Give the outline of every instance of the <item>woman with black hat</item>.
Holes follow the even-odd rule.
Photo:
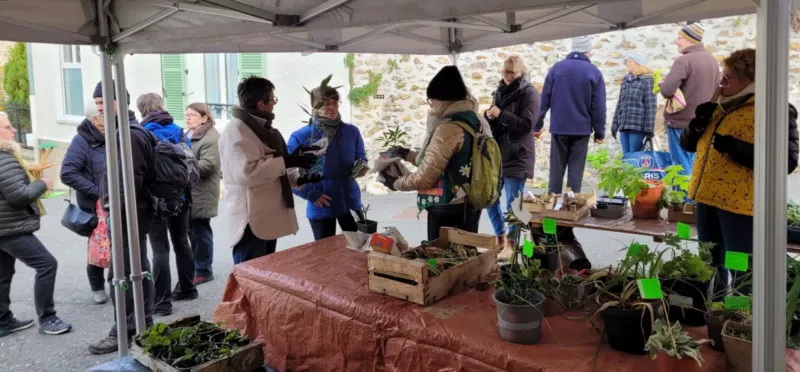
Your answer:
[[[386,186],[392,190],[401,191],[418,191],[417,204],[420,211],[426,210],[428,222],[428,241],[439,238],[440,227],[453,227],[472,232],[477,232],[481,211],[467,204],[463,185],[470,182],[470,165],[473,138],[455,122],[457,121],[468,125],[477,132],[490,133],[487,122],[481,120],[476,111],[479,105],[470,96],[458,68],[454,66],[446,66],[432,79],[427,89],[428,102],[431,107],[429,114],[423,147],[418,152],[403,148],[395,149],[405,160],[418,166],[417,171],[398,179],[383,173]]]

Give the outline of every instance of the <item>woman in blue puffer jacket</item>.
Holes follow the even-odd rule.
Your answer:
[[[335,88],[325,87],[312,90],[313,102],[323,101],[323,107],[314,113],[313,123],[294,132],[291,136],[287,146],[290,153],[302,145],[312,145],[327,136],[328,146],[324,156],[324,163],[321,182],[307,184],[298,189],[293,189],[294,193],[308,201],[307,212],[315,240],[319,240],[335,235],[337,220],[342,231],[357,231],[356,222],[350,211],[360,211],[362,207],[360,187],[355,179],[366,174],[369,169],[365,167],[358,174],[352,175],[354,168],[359,161],[366,165],[367,161],[362,136],[356,126],[342,122],[339,111],[340,97]]]
[[[155,288],[154,313],[161,316],[166,316],[172,314],[172,301],[191,300],[198,298],[198,293],[193,283],[194,269],[194,261],[188,236],[190,216],[190,190],[186,190],[185,204],[181,206],[180,211],[177,215],[164,217],[156,216],[152,221],[148,235],[153,252],[153,277]],[[191,141],[184,133],[182,128],[174,123],[174,119],[165,109],[165,105],[162,97],[155,93],[149,93],[141,96],[137,99],[137,106],[143,118],[142,122],[144,127],[156,136],[159,141],[168,141],[174,144],[186,142],[191,149]],[[175,253],[178,278],[177,286],[171,291],[170,254],[170,240]]]

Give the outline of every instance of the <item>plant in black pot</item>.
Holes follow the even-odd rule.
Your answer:
[[[643,169],[623,161],[618,157],[614,162],[603,166],[599,171],[599,181],[598,188],[606,193],[597,198],[597,205],[589,210],[593,217],[607,218],[620,218],[625,214],[625,210],[629,202],[633,204],[643,189],[648,187],[643,175]]]
[[[605,333],[611,347],[617,350],[632,354],[645,354],[645,344],[652,331],[653,323],[661,301],[643,300],[640,295],[637,279],[648,279],[657,278],[663,265],[663,256],[665,251],[652,251],[645,245],[638,245],[639,249],[635,252],[628,247],[629,254],[622,260],[616,270],[609,277],[608,273],[601,273],[606,277],[606,281],[594,281],[597,291],[594,296],[600,306],[597,312],[602,314],[605,327]]]
[[[568,269],[563,275],[561,271],[555,273],[556,282],[557,302],[564,308],[571,310],[582,309],[586,304],[588,296],[592,287],[589,280],[590,270],[586,269],[579,271]]]
[[[787,207],[787,240],[792,243],[800,244],[800,204],[790,201]]]
[[[713,247],[714,243],[699,243],[698,254],[692,252],[685,243],[681,246],[682,240],[675,235],[664,236],[664,241],[667,245],[672,256],[671,260],[665,262],[661,272],[662,286],[667,296],[669,307],[669,318],[687,325],[696,326],[706,326],[705,316],[707,299],[711,281],[715,274],[712,264],[710,249]]]
[[[398,157],[399,155],[395,150],[396,147],[404,147],[408,148],[410,146],[407,140],[407,133],[398,126],[393,129],[388,129],[384,131],[378,139],[382,144],[383,151],[379,153],[379,156],[384,159]]]
[[[370,210],[370,204],[363,206],[359,215],[359,219],[357,222],[357,231],[368,234],[373,234],[377,232],[377,222],[372,220],[368,220],[368,213]]]

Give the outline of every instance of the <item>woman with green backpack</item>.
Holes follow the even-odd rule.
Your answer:
[[[477,232],[481,209],[489,206],[497,200],[499,175],[500,171],[499,150],[491,135],[488,123],[477,114],[478,104],[471,98],[457,66],[445,66],[432,80],[427,88],[428,102],[431,106],[423,145],[420,151],[412,151],[406,148],[396,148],[397,153],[407,161],[418,166],[417,171],[398,179],[384,173],[384,183],[389,189],[399,191],[418,191],[417,201],[418,209],[427,211],[429,241],[439,238],[440,227],[452,227],[471,232]],[[474,148],[483,149],[476,155]]]

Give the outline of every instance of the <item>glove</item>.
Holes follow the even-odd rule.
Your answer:
[[[309,177],[307,175],[296,180],[297,187],[313,183],[317,183],[321,181],[323,177],[322,174],[316,174],[316,175]]]
[[[318,158],[317,156],[310,152],[315,147],[319,150],[319,146],[301,146],[296,149],[290,154],[284,157],[285,165],[286,169],[293,168],[297,168],[310,169],[314,164]]]
[[[394,184],[397,179],[397,178],[390,175],[386,173],[380,173],[383,177],[384,181],[381,183],[388,188],[393,191],[398,191],[394,188]]]
[[[698,106],[695,111],[695,118],[701,119],[706,125],[710,121],[714,113],[719,106],[717,103],[711,102],[707,102]]]
[[[410,152],[410,149],[404,147],[398,146],[392,147],[392,151],[399,155],[402,159],[406,159],[406,158]]]
[[[729,153],[733,152],[734,148],[735,148],[737,139],[731,136],[726,135],[722,135],[716,134],[713,139],[713,145],[714,149],[723,154]]]

